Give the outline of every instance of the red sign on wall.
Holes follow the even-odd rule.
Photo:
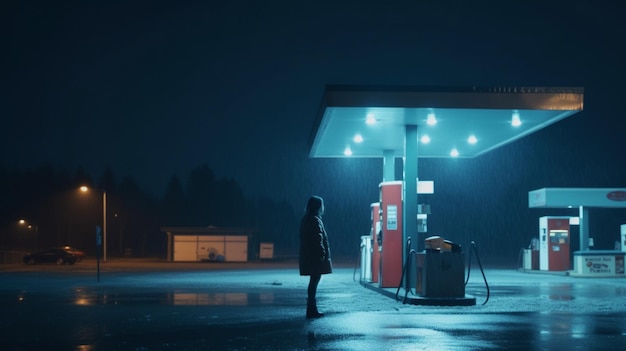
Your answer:
[[[607,193],[606,197],[610,200],[615,201],[626,201],[626,191],[613,191],[608,193]]]

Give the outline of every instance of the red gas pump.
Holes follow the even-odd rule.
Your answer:
[[[380,207],[380,203],[377,202],[370,205],[371,211],[371,231],[372,235],[371,237],[372,243],[371,262],[372,282],[377,283],[379,280],[380,256],[380,247],[378,243],[378,237],[381,230],[381,222]]]
[[[380,288],[398,287],[401,281],[402,275],[403,247],[403,223],[402,219],[403,205],[402,199],[403,185],[403,181],[380,182],[380,204],[382,227],[381,234],[382,238],[381,242],[379,284]]]
[[[570,269],[570,247],[569,232],[570,230],[569,217],[539,217],[539,239],[540,243],[539,262],[540,270],[555,271],[564,271]]]

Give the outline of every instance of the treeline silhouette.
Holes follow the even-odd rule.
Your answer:
[[[298,238],[294,233],[298,227],[299,216],[287,202],[264,198],[254,200],[247,198],[233,178],[217,177],[208,165],[204,164],[193,169],[183,182],[176,174],[172,176],[163,195],[158,197],[144,190],[136,180],[128,176],[117,179],[112,169],[108,168],[95,180],[80,167],[72,173],[48,164],[32,169],[0,169],[0,250],[30,250],[52,246],[71,245],[83,250],[89,255],[96,255],[96,226],[103,226],[103,192],[106,192],[107,214],[107,255],[112,256],[166,256],[166,234],[161,231],[161,227],[208,227],[249,228],[253,230],[250,249],[257,250],[259,242],[273,242],[276,256],[295,256],[297,252]],[[90,190],[83,193],[78,189],[85,184]]]

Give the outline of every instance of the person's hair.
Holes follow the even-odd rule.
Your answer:
[[[317,196],[311,196],[308,201],[305,210],[306,212],[314,214],[320,214],[323,208],[323,200],[321,197]]]

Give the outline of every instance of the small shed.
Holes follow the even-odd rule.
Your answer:
[[[167,234],[167,260],[177,262],[199,262],[203,261],[218,262],[247,262],[249,259],[249,247],[253,230],[246,228],[223,228],[209,226],[211,227],[169,227],[160,229]]]

